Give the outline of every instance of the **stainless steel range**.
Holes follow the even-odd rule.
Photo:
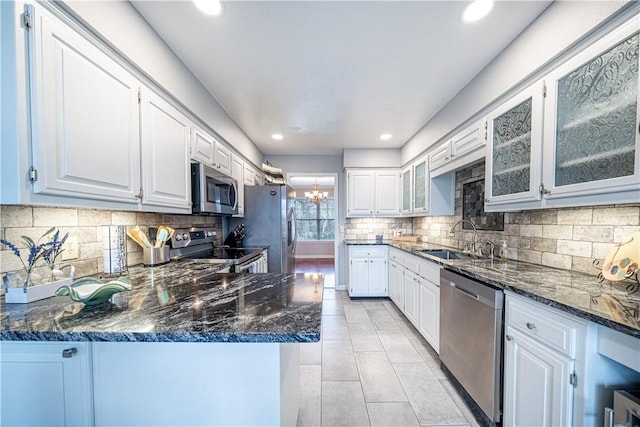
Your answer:
[[[177,229],[169,242],[171,247],[170,252],[171,259],[187,259],[195,262],[215,264],[226,264],[229,268],[229,272],[239,273],[244,272],[262,273],[267,271],[266,248],[261,247],[243,248],[234,248],[226,246],[221,247],[215,246],[216,232],[214,228],[200,227],[193,227],[182,229]]]

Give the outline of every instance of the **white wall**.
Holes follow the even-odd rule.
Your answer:
[[[554,2],[517,38],[506,48],[413,137],[401,148],[401,163],[406,163],[440,140],[451,135],[455,130],[478,116],[484,109],[513,88],[518,90],[520,81],[532,80],[536,77],[535,73],[545,71],[542,67],[573,45],[575,41],[592,31],[627,4],[632,2],[614,0],[610,1],[564,1]]]
[[[334,258],[335,254],[335,246],[333,241],[297,241],[295,258]]]
[[[394,168],[399,168],[401,165],[401,149],[346,149],[344,152],[344,162],[343,166],[346,168],[360,167],[365,168],[381,168],[385,167]]]
[[[72,0],[64,2],[65,7],[73,14],[109,42],[118,51],[141,69],[150,78],[167,91],[240,153],[257,166],[261,165],[262,153],[243,132],[206,89],[174,54],[164,42],[138,13],[128,1],[82,1]]]

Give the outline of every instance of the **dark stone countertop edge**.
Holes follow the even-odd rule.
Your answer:
[[[504,290],[508,290],[559,310],[615,330],[640,339],[640,330],[625,324],[617,322],[609,318],[585,311],[573,306],[566,305],[556,300],[541,296],[518,287],[514,285],[494,280],[477,273],[473,273],[464,268],[464,261],[458,261],[461,265],[455,265],[446,262],[440,258],[423,253],[417,252],[412,249],[414,247],[434,247],[450,249],[459,252],[461,249],[451,248],[444,245],[434,244],[427,242],[394,242],[385,240],[381,243],[374,240],[345,240],[344,243],[348,246],[371,245],[385,245],[398,249],[415,256],[421,257],[438,264],[451,271],[459,273],[473,279],[481,281],[491,286]],[[540,268],[553,268],[540,265]],[[521,262],[511,260],[508,262]]]
[[[215,343],[309,343],[319,342],[321,334],[312,332],[286,333],[244,333],[240,332],[234,333],[218,333],[212,332],[202,333],[194,332],[172,333],[109,333],[87,332],[39,332],[17,331],[0,331],[0,341],[48,341],[79,342],[180,342],[184,343],[191,342],[204,343],[208,342]]]

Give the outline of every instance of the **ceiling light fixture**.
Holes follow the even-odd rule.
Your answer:
[[[221,14],[223,10],[223,4],[222,0],[193,0],[194,4],[204,13],[210,15],[217,16]]]
[[[316,183],[313,186],[313,191],[311,192],[305,192],[305,198],[310,202],[317,204],[319,204],[324,200],[328,198],[328,192],[325,191],[321,192],[319,190],[319,185],[316,179]]]
[[[493,0],[474,0],[465,7],[462,13],[462,20],[469,23],[471,22],[475,22],[485,17],[492,10],[494,2]]]
[[[277,140],[283,140],[283,135],[281,134],[279,134],[275,133],[277,134],[272,134],[272,139]]]
[[[388,133],[384,133],[386,134],[382,134],[380,137],[381,140],[388,140],[392,138],[392,135]]]

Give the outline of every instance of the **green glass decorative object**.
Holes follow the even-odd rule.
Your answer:
[[[87,305],[97,305],[103,303],[111,298],[114,293],[131,290],[131,284],[128,278],[123,277],[106,283],[105,284],[94,278],[83,278],[78,280],[67,286],[62,286],[56,292],[56,296],[68,296],[74,301],[81,302]]]

